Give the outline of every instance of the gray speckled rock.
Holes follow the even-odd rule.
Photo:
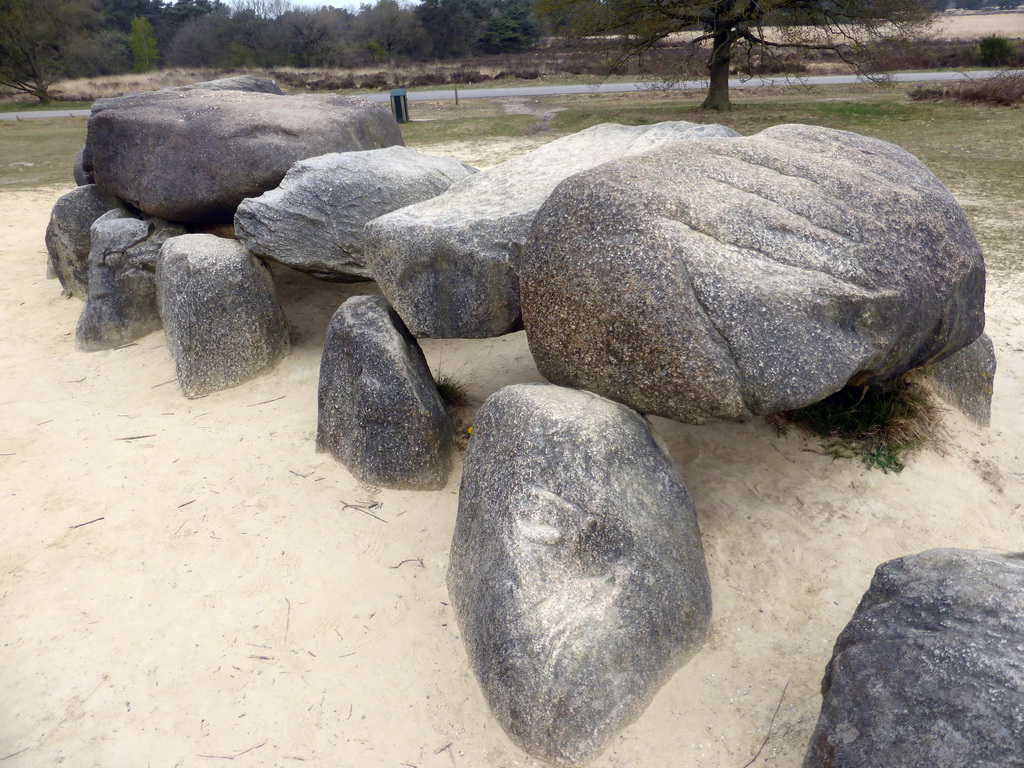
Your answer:
[[[991,417],[991,403],[997,364],[992,340],[984,332],[977,340],[944,360],[929,365],[925,370],[925,377],[941,397],[974,422],[988,427]]]
[[[168,239],[161,250],[157,270],[158,305],[181,388],[186,397],[192,398],[237,385],[256,377],[276,364],[289,350],[288,334],[283,313],[277,301],[273,279],[267,266],[252,256],[236,241],[205,234],[192,234]]]
[[[557,184],[570,175],[615,158],[635,154],[700,136],[737,136],[731,129],[684,122],[671,122],[648,126],[600,125],[557,140],[522,157],[514,159],[457,182],[443,195],[399,210],[368,223],[365,234],[366,252],[377,283],[415,335],[447,338],[476,338],[502,335],[521,327],[518,291],[517,262],[537,210]]]
[[[803,765],[807,768],[1008,768],[1021,765],[1024,754],[1024,554],[1004,555],[940,548],[881,564],[854,615],[838,639],[822,683],[823,701],[821,714]]]
[[[99,186],[145,212],[174,221],[204,224],[230,222],[241,199],[257,196],[279,184],[288,169],[298,160],[334,152],[372,149],[403,143],[397,124],[387,111],[361,98],[330,95],[285,96],[227,90],[203,90],[145,92],[95,103],[89,122],[86,159]]]
[[[162,245],[169,238],[185,234],[185,228],[158,219],[142,220],[132,217],[120,208],[102,215],[91,227],[88,297],[76,327],[76,344],[82,351],[94,351],[114,348],[144,336],[160,328],[161,322],[157,305],[156,274],[157,262]]]
[[[84,145],[77,154],[73,163],[73,177],[77,185],[81,186],[93,184],[94,181],[91,169],[86,170],[85,165],[85,153],[86,149]]]
[[[376,296],[358,296],[348,299],[334,314],[329,327],[320,369],[317,450],[328,451],[344,463],[360,481],[392,488],[437,489],[445,485],[451,466],[454,437],[452,424],[418,343],[383,297]]]
[[[588,389],[641,410],[693,423],[738,419],[798,408],[818,401],[846,385],[880,383],[970,344],[983,331],[985,276],[983,257],[960,206],[935,176],[910,154],[886,142],[825,128],[793,125],[773,127],[751,137],[686,142],[642,156],[612,162],[570,178],[556,189],[539,214],[521,263],[520,286],[526,332],[539,370],[553,383]]]
[[[199,82],[187,85],[157,89],[156,93],[177,92],[198,90],[217,91],[238,91],[284,95],[279,87],[271,80],[250,75],[242,75],[231,77]],[[76,183],[80,185],[94,183],[93,172],[92,154],[88,140],[76,157],[73,169]],[[153,92],[135,92],[124,96],[97,100],[90,109],[92,114],[133,101],[140,94]]]
[[[437,196],[449,188],[451,184],[476,171],[455,160],[436,157],[400,146],[393,146],[384,149],[330,154],[297,162],[288,172],[278,188],[242,202],[235,214],[235,232],[251,253],[328,280],[364,280],[373,278],[363,254],[363,228],[368,221],[405,206]]]
[[[220,91],[235,91],[283,95],[281,89],[271,80],[251,75],[241,75],[199,82],[182,86],[166,87],[159,91],[190,91],[197,90]]]
[[[113,209],[124,209],[121,202],[94,185],[82,185],[63,196],[54,205],[45,235],[45,241],[48,253],[48,272],[56,276],[64,290],[69,294],[84,298],[87,294],[89,255],[91,245],[90,230],[93,223],[106,212]]]
[[[708,637],[711,608],[710,590],[695,509],[683,481],[643,419],[625,407],[587,393],[542,384],[507,386],[487,400],[477,417],[465,461],[447,583],[472,667],[495,716],[512,739],[533,756],[560,765],[577,765],[595,756],[619,730],[638,717],[665,680],[690,658]]]

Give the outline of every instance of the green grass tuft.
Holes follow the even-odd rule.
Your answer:
[[[937,418],[936,410],[924,392],[912,383],[901,380],[882,387],[848,387],[815,404],[784,414],[783,418],[822,438],[826,453],[834,458],[860,458],[868,467],[898,474],[904,467],[904,455],[925,443],[933,431]]]
[[[450,410],[457,410],[467,407],[470,403],[468,388],[460,381],[450,374],[440,373],[435,378],[435,383],[439,393],[446,407]]]

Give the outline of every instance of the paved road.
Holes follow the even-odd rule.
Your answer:
[[[686,81],[664,86],[657,83],[606,83],[591,85],[567,85],[479,88],[458,89],[458,99],[533,97],[560,95],[577,95],[647,91],[653,88],[664,88],[674,90],[695,90],[707,88],[706,80]],[[866,78],[857,75],[817,76],[798,78],[730,79],[730,88],[759,87],[778,85],[832,85],[864,82]],[[892,80],[900,82],[958,81],[968,79],[984,79],[997,75],[1001,71],[987,70],[970,72],[939,72],[903,73],[892,75]],[[19,120],[39,118],[89,117],[89,110],[47,110],[26,112],[0,113],[0,120]],[[455,100],[455,89],[433,90],[409,91],[407,97],[409,101]],[[364,95],[368,100],[376,102],[388,102],[388,93],[372,93]],[[1013,74],[1024,74],[1024,70],[1017,70]]]

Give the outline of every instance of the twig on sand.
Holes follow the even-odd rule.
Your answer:
[[[286,622],[286,626],[284,636],[284,643],[287,644],[289,630],[290,628],[290,615],[291,607],[290,600],[285,596],[285,601],[287,605]]]
[[[145,435],[129,436],[127,437],[117,438],[117,440],[122,441],[130,441],[154,437],[157,436],[154,434],[149,434]]]
[[[178,506],[177,508],[183,508],[195,502],[196,500],[197,499],[193,499],[191,500],[186,502],[179,505]]]
[[[106,518],[101,516],[92,520],[75,525],[69,526],[69,529],[76,529],[105,519]]]
[[[1,758],[0,757],[0,762],[1,762],[21,754],[29,750],[32,747],[27,747]]]
[[[397,569],[401,568],[404,564],[409,563],[418,563],[421,568],[425,568],[422,558],[414,558],[410,559],[406,559],[400,562],[396,565],[389,568],[392,569]]]
[[[198,755],[196,757],[212,759],[222,759],[233,760],[243,755],[260,748],[268,742],[264,742],[232,755]]]
[[[262,401],[257,403],[249,404],[245,407],[253,407],[278,401],[286,397],[286,395],[281,395],[281,396],[268,400]]]
[[[290,473],[294,475],[303,479],[306,479],[313,474],[313,470],[304,475],[300,473],[293,470],[289,470]]]
[[[138,345],[137,342],[132,342],[118,346],[114,348],[114,351]]]
[[[763,741],[755,754],[742,768],[748,768],[757,760],[770,738],[776,718],[780,709],[790,681],[787,680],[782,692],[776,708],[771,719],[767,733]]]
[[[381,522],[386,524],[388,521],[375,514],[369,510],[378,509],[382,506],[382,502],[377,501],[361,504],[350,504],[346,502],[342,502],[342,509],[345,510],[351,509],[359,511]]]
[[[178,380],[179,379],[175,378],[152,386],[151,388],[155,388],[169,384],[174,382]]]

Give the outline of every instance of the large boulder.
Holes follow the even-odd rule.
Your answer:
[[[328,153],[373,149],[403,143],[397,124],[387,111],[361,98],[330,95],[283,96],[239,91],[203,90],[145,92],[95,104],[89,121],[86,160],[98,185],[145,212],[171,220],[202,224],[230,222],[241,199],[257,196],[278,185],[291,165],[299,160]]]
[[[591,394],[542,384],[507,386],[487,400],[477,417],[466,455],[447,584],[474,672],[498,721],[513,740],[533,756],[560,765],[577,765],[593,756],[643,711],[663,682],[695,653],[708,636],[711,610],[710,590],[695,509],[682,479],[643,419],[627,408]]]
[[[823,707],[805,759],[804,768],[944,768],[1020,766],[1024,750],[1024,554],[1003,555],[941,548],[881,564],[853,617],[838,638],[822,683]]]
[[[169,238],[185,234],[185,228],[158,219],[140,220],[116,208],[102,216],[92,225],[89,264],[88,296],[76,328],[76,344],[83,352],[115,348],[160,329],[161,323],[157,303],[156,274],[157,262],[163,243]]]
[[[283,91],[271,80],[252,75],[239,75],[230,77],[198,82],[181,86],[173,86],[158,90],[165,91],[190,91],[197,90],[220,91],[235,91],[283,95]]]
[[[521,327],[518,285],[518,260],[536,212],[559,182],[569,176],[615,158],[636,154],[700,136],[736,136],[732,129],[684,122],[671,122],[648,126],[600,125],[557,140],[519,158],[514,159],[457,182],[443,195],[399,210],[368,223],[365,235],[366,251],[376,281],[415,335],[447,338],[476,338],[502,335]]]
[[[317,450],[329,452],[344,463],[360,481],[392,488],[436,489],[443,487],[450,471],[454,444],[453,426],[419,345],[386,300],[378,296],[358,296],[348,299],[335,313],[329,327],[320,367]]]
[[[157,92],[202,90],[223,91],[240,91],[284,95],[279,87],[271,80],[251,75],[240,75],[231,77],[199,82],[187,85],[158,89]],[[81,185],[94,183],[92,157],[88,140],[76,156],[73,167],[73,172],[76,183]],[[130,101],[140,93],[136,92],[124,96],[97,100],[92,106],[91,113],[117,107],[123,101]]]
[[[384,149],[330,154],[301,161],[292,166],[278,187],[258,197],[244,200],[235,213],[235,232],[251,253],[327,280],[364,280],[373,278],[363,253],[363,228],[368,221],[397,209],[441,194],[455,182],[476,171],[455,160],[437,157],[399,146]]]
[[[107,211],[118,209],[128,213],[120,201],[93,184],[78,187],[59,198],[53,207],[45,235],[45,242],[48,254],[48,272],[58,279],[65,292],[83,298],[87,295],[89,260],[91,245],[90,229],[94,222]]]
[[[984,328],[985,269],[982,255],[960,206],[935,176],[910,154],[892,144],[846,132],[787,124],[744,138],[684,142],[645,155],[612,162],[565,180],[541,209],[521,261],[520,288],[529,345],[541,373],[552,382],[590,390],[648,412],[691,423],[741,419],[810,405],[847,386],[883,383],[927,362],[943,359],[976,339]]]
[[[288,333],[283,312],[277,300],[273,279],[266,265],[252,256],[236,241],[207,234],[191,234],[168,239],[163,245],[157,267],[158,307],[181,388],[186,397],[193,398],[244,383],[269,369],[289,351]]]

